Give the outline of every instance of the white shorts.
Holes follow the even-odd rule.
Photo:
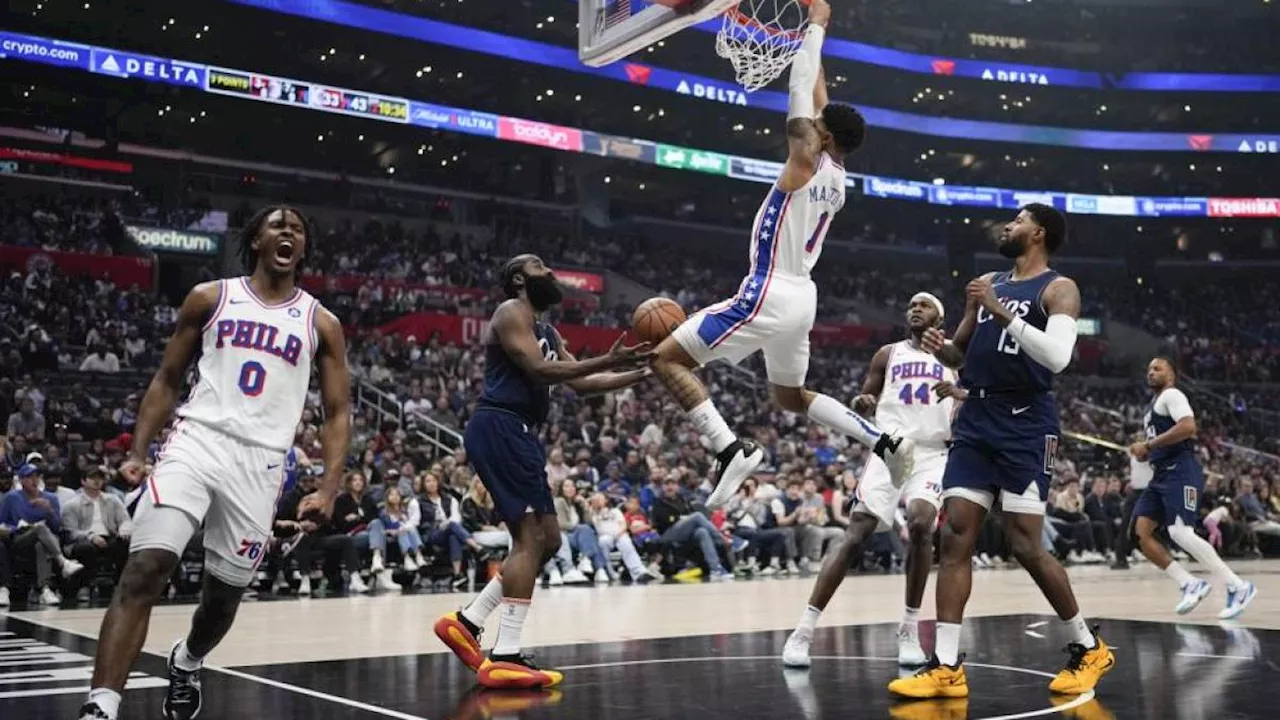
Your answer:
[[[735,365],[756,351],[763,351],[769,382],[786,387],[803,387],[808,368],[810,351],[809,334],[815,320],[817,295],[815,284],[809,279],[775,273],[763,278],[756,276],[745,278],[736,297],[698,311],[673,332],[676,341],[700,366],[721,359]]]
[[[251,583],[255,570],[265,554],[284,478],[284,452],[251,444],[193,421],[180,420],[163,449],[134,512],[135,529],[131,541],[131,552],[147,549],[164,549],[181,556],[196,529],[203,523],[206,570],[228,585],[244,587]],[[170,509],[183,511],[189,522],[181,522]]]
[[[914,472],[905,480],[900,488],[894,486],[887,466],[878,456],[872,455],[867,465],[857,489],[857,504],[853,511],[873,516],[879,519],[884,527],[892,527],[895,520],[895,512],[901,500],[908,504],[915,500],[922,500],[934,506],[935,510],[941,507],[942,479],[948,453],[945,449],[927,448],[917,448],[914,452]]]

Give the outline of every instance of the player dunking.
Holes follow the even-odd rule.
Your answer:
[[[974,544],[985,517],[998,496],[1013,554],[1032,577],[1059,616],[1070,639],[1068,664],[1050,683],[1050,691],[1076,695],[1091,690],[1116,662],[1112,653],[1082,617],[1064,568],[1041,547],[1043,516],[1059,435],[1059,420],[1052,392],[1053,375],[1068,366],[1076,343],[1080,296],[1076,283],[1049,268],[1048,259],[1066,240],[1066,218],[1051,206],[1030,203],[1005,227],[998,247],[1002,255],[1015,261],[1013,271],[987,274],[968,283],[966,311],[952,343],[944,344],[936,329],[923,337],[926,346],[954,368],[963,364],[962,382],[968,393],[953,426],[953,440],[943,478],[945,523],[941,539],[941,566],[936,584],[937,625],[935,654],[928,665],[913,676],[892,681],[889,691],[908,698],[967,697],[968,688],[959,648],[962,617],[970,593]]]
[[[910,441],[886,434],[831,397],[804,388],[809,358],[809,335],[816,314],[817,290],[809,275],[819,257],[830,222],[845,203],[846,174],[841,159],[862,145],[866,125],[860,113],[850,106],[828,103],[820,54],[831,9],[825,0],[813,0],[809,7],[809,26],[790,69],[787,135],[789,154],[782,172],[756,215],[751,239],[750,269],[736,296],[693,315],[658,346],[653,372],[678,402],[701,435],[707,437],[717,457],[717,484],[706,503],[709,509],[725,504],[762,461],[765,453],[752,442],[738,440],[691,369],[721,359],[736,363],[757,351],[763,351],[771,392],[778,405],[867,444],[888,464],[897,483],[911,471]]]
[[[941,501],[941,479],[947,456],[946,442],[950,439],[954,397],[964,392],[955,386],[955,373],[922,347],[921,340],[926,329],[940,327],[945,313],[940,299],[924,291],[912,297],[907,312],[909,339],[881,347],[873,357],[860,395],[853,405],[861,413],[874,412],[882,429],[914,441],[913,473],[900,485],[894,484],[884,463],[872,456],[858,488],[858,498],[844,540],[836,552],[829,553],[816,580],[800,622],[783,647],[783,663],[790,667],[809,667],[813,633],[819,617],[845,577],[852,562],[862,557],[864,543],[883,525],[892,528],[900,499],[905,499],[910,543],[906,559],[905,611],[899,629],[898,661],[903,666],[922,666],[928,659],[920,646],[918,632],[919,610],[932,565],[932,538]]]
[[[1160,525],[1165,526],[1172,540],[1225,583],[1227,588],[1226,607],[1218,615],[1225,620],[1237,618],[1257,594],[1255,583],[1243,581],[1227,566],[1210,543],[1195,533],[1199,501],[1204,485],[1204,475],[1195,453],[1194,440],[1198,431],[1195,418],[1186,395],[1175,386],[1177,374],[1172,362],[1158,356],[1148,364],[1147,383],[1155,395],[1144,419],[1146,439],[1130,446],[1130,453],[1138,461],[1149,461],[1153,472],[1152,479],[1138,499],[1134,509],[1134,528],[1143,554],[1156,566],[1164,570],[1179,586],[1183,595],[1175,609],[1178,614],[1190,613],[1212,590],[1211,583],[1194,577],[1174,559],[1155,535]]]
[[[554,556],[560,545],[561,536],[547,479],[545,450],[538,438],[539,427],[546,422],[550,403],[548,385],[564,383],[583,395],[625,388],[650,375],[647,368],[612,373],[607,370],[635,368],[649,363],[653,356],[646,345],[622,347],[620,337],[606,355],[580,361],[573,357],[554,328],[540,320],[541,314],[562,300],[562,291],[551,271],[538,256],[526,254],[514,257],[502,267],[502,288],[508,299],[498,306],[485,331],[486,364],[482,397],[475,413],[465,427],[466,452],[512,535],[513,547],[501,570],[463,610],[446,614],[435,623],[435,633],[470,668],[478,672],[478,683],[487,688],[548,688],[562,681],[562,673],[538,668],[530,656],[522,652],[521,635],[539,569]],[[481,652],[479,638],[488,616],[500,609],[497,639],[488,659]]]
[[[162,714],[171,720],[189,720],[199,713],[202,700],[200,673],[204,659],[230,630],[243,595],[265,551],[284,474],[282,466],[304,408],[313,360],[319,369],[325,421],[322,430],[325,476],[319,491],[306,500],[299,513],[331,514],[343,472],[350,435],[349,378],[343,333],[338,320],[294,282],[311,234],[303,214],[287,206],[264,208],[248,222],[240,239],[241,257],[250,276],[196,285],[180,307],[174,333],[140,406],[131,452],[120,472],[140,480],[149,444],[167,421],[180,393],[187,367],[198,354],[198,381],[177,413],[178,420],[135,510],[130,556],[100,630],[92,686],[80,720],[115,720],[127,678],[146,637],[150,614],[194,533],[204,524],[205,578],[189,636],[175,644],[169,656],[169,686]]]

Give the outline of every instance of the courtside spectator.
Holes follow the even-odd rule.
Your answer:
[[[419,532],[425,545],[447,549],[452,572],[452,583],[456,589],[466,584],[467,580],[463,572],[463,548],[479,551],[481,547],[461,525],[460,504],[451,494],[441,491],[440,480],[434,473],[428,472],[422,476],[422,492],[418,498],[420,517]]]
[[[679,477],[674,472],[663,481],[662,494],[655,501],[651,514],[654,528],[660,533],[662,542],[674,548],[687,552],[696,548],[701,554],[703,562],[710,570],[710,579],[714,581],[732,580],[733,574],[725,568],[716,549],[717,540],[727,548],[729,544],[706,516],[693,510],[688,501],[681,495]]]
[[[554,499],[554,505],[562,537],[562,544],[578,554],[580,560],[578,568],[585,576],[593,577],[596,583],[606,583],[610,581],[610,576],[607,568],[608,562],[600,547],[594,527],[590,523],[590,513],[586,505],[580,498],[574,481],[566,478],[560,486],[560,491]]]
[[[633,582],[643,583],[658,579],[646,569],[628,531],[627,522],[619,507],[611,506],[607,497],[602,493],[596,493],[589,499],[590,517],[591,524],[595,531],[600,548],[606,554],[616,549],[619,553],[626,569]],[[606,562],[605,568],[611,581],[617,579],[611,564]]]
[[[96,576],[103,565],[109,565],[121,571],[129,553],[129,539],[132,533],[133,524],[123,502],[118,498],[103,491],[107,475],[102,468],[94,468],[83,478],[81,490],[62,509],[63,527],[71,543],[69,555],[85,566],[85,571],[79,578],[89,582]]]
[[[380,576],[385,570],[384,557],[388,539],[394,538],[401,553],[401,565],[406,572],[415,573],[426,563],[421,553],[423,543],[417,528],[412,524],[410,513],[397,487],[391,487],[387,489],[384,508],[376,519],[370,524],[369,533],[370,544],[374,549],[374,557],[371,571]]]
[[[492,498],[478,476],[472,478],[470,489],[462,501],[461,512],[463,526],[481,546],[490,549],[509,549],[511,545],[511,537],[504,523],[497,515]]]
[[[62,578],[69,578],[85,568],[76,560],[65,558],[57,535],[61,530],[61,511],[56,495],[39,490],[41,478],[39,466],[27,463],[16,471],[20,486],[8,492],[0,503],[0,525],[6,526],[12,535],[12,544],[15,554],[34,553],[38,585],[41,587],[40,602],[55,606],[62,601],[57,591],[58,583],[51,571],[57,569]]]

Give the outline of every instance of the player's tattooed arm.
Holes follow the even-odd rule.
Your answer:
[[[209,322],[218,305],[221,286],[219,282],[207,282],[196,286],[188,294],[178,312],[174,333],[167,343],[160,365],[148,386],[140,405],[128,461],[121,469],[122,474],[141,473],[150,444],[168,420],[179,397],[187,370],[199,349],[205,325]]]
[[[324,476],[315,494],[322,503],[319,507],[312,508],[328,516],[332,510],[332,503],[341,488],[351,436],[350,377],[343,330],[337,318],[327,310],[318,307],[314,320],[320,344],[317,360],[324,420],[320,431],[324,468]]]
[[[533,381],[546,385],[562,383],[605,371],[626,368],[635,368],[649,363],[654,355],[648,343],[624,347],[621,334],[606,354],[582,361],[558,361],[545,358],[538,343],[534,330],[534,316],[528,306],[518,301],[505,301],[496,311],[491,321],[491,327],[509,358]]]
[[[581,396],[590,396],[603,394],[627,388],[653,375],[649,367],[636,370],[621,372],[601,372],[565,382],[575,393]],[[576,362],[577,358],[569,351],[563,338],[556,330],[560,346],[560,355],[571,362]]]
[[[853,409],[860,414],[869,417],[873,414],[880,395],[883,389],[888,360],[891,353],[891,347],[887,345],[881,347],[872,358],[863,383],[860,395],[854,398]]]

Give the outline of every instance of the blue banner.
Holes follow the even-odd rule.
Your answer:
[[[206,85],[207,68],[203,65],[183,62],[95,47],[92,51],[92,63],[89,69],[95,73],[125,78],[139,78],[174,85],[204,89]]]
[[[788,97],[782,92],[763,90],[748,94],[734,83],[639,63],[620,62],[594,69],[580,64],[576,50],[355,4],[341,0],[229,0],[234,3],[471,51],[675,92],[712,102],[787,112]],[[938,137],[1121,151],[1210,152],[1239,152],[1243,142],[1280,144],[1280,134],[1256,136],[1103,131],[933,117],[857,104],[870,126]],[[961,71],[1000,82],[1080,85],[1088,73],[1070,70],[963,60],[945,61],[943,75]],[[842,56],[841,51],[868,63],[876,59],[905,69],[933,72],[934,58],[830,38],[824,46],[824,55]],[[1103,86],[1101,76],[1095,73],[1095,86]]]
[[[410,104],[410,120],[412,124],[431,128],[449,130],[488,137],[498,137],[498,116],[486,113],[421,102],[413,101]]]
[[[1140,197],[1135,199],[1138,215],[1146,217],[1181,216],[1205,217],[1208,213],[1208,198]]]
[[[996,208],[1002,207],[1001,203],[1002,197],[1000,189],[994,188],[941,185],[930,188],[929,202],[933,204]]]
[[[0,31],[0,58],[7,58],[63,67],[70,67],[86,70],[90,69],[91,55],[91,48],[84,45],[62,42],[43,38]]]

